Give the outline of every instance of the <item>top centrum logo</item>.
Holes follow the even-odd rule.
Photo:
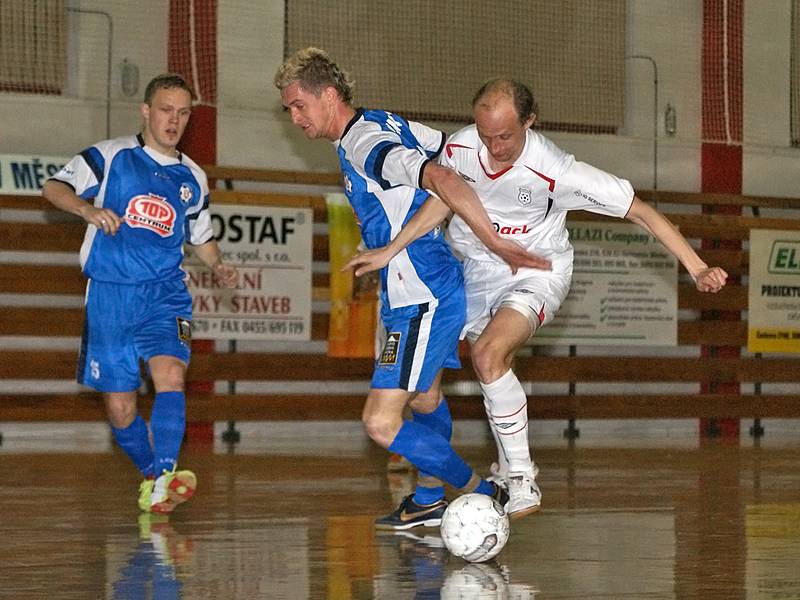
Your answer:
[[[176,213],[173,207],[164,199],[154,195],[140,195],[131,199],[126,210],[126,222],[132,227],[146,228],[157,233],[163,237],[172,235]]]

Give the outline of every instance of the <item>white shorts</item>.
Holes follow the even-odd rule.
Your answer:
[[[521,269],[513,275],[507,265],[493,262],[483,262],[466,259],[464,263],[467,306],[467,321],[460,337],[473,342],[478,338],[499,308],[505,306],[515,309],[530,320],[532,333],[540,326],[550,322],[568,294],[571,280],[571,268],[566,272],[555,272],[530,269]]]

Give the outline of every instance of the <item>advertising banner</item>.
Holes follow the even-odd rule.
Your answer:
[[[202,264],[187,245],[184,269],[187,273],[187,283],[193,298],[193,320],[194,338],[201,339],[277,340],[306,341],[311,339],[311,294],[313,215],[311,208],[295,208],[234,205],[212,206],[212,219],[215,235],[225,261],[240,268],[240,280],[236,289],[223,288],[209,269]]]
[[[753,352],[800,352],[800,231],[760,230],[752,229],[750,233],[748,307],[748,351]]]
[[[532,343],[541,345],[556,344],[571,345],[584,344],[645,345],[674,346],[677,342],[677,260],[651,235],[636,225],[625,223],[592,222],[568,222],[571,241],[574,247],[574,268],[570,293],[551,323],[542,328],[532,339]]]
[[[361,239],[360,229],[346,196],[340,193],[326,194],[329,235],[330,293],[331,302],[328,341],[328,355],[332,357],[357,358],[371,358],[375,356],[377,313],[377,273],[354,278],[352,271],[341,271],[344,264],[357,252]]]
[[[47,179],[59,171],[64,164],[68,162],[70,158],[47,156],[19,155],[0,154],[0,193],[11,195],[40,195],[43,185]]]

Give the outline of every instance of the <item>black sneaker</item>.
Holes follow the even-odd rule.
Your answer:
[[[390,514],[379,518],[375,520],[375,528],[386,530],[404,530],[419,526],[436,527],[440,525],[442,517],[447,506],[447,502],[444,498],[430,505],[420,505],[413,501],[413,494],[405,497],[396,510]]]
[[[505,511],[510,498],[508,491],[495,481],[490,482],[494,489],[493,493],[491,495],[503,508]]]

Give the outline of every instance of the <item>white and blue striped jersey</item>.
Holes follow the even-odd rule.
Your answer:
[[[358,109],[339,140],[335,142],[343,175],[345,191],[361,227],[362,238],[366,247],[372,249],[387,245],[428,198],[429,193],[423,189],[421,180],[425,164],[438,156],[444,147],[445,135],[441,132],[385,111]],[[410,244],[393,258],[381,272],[381,300],[384,306],[395,308],[429,302],[463,287],[462,267],[452,253],[439,227]]]
[[[181,279],[185,276],[181,269],[184,242],[202,244],[211,240],[213,233],[208,207],[209,193],[206,176],[196,163],[183,154],[176,157],[166,156],[145,145],[141,135],[102,141],[78,154],[51,178],[69,185],[81,199],[93,199],[94,206],[112,210],[121,217],[122,223],[115,236],[107,235],[93,225],[88,226],[80,252],[80,261],[84,273],[92,280],[124,284],[137,284]]]

